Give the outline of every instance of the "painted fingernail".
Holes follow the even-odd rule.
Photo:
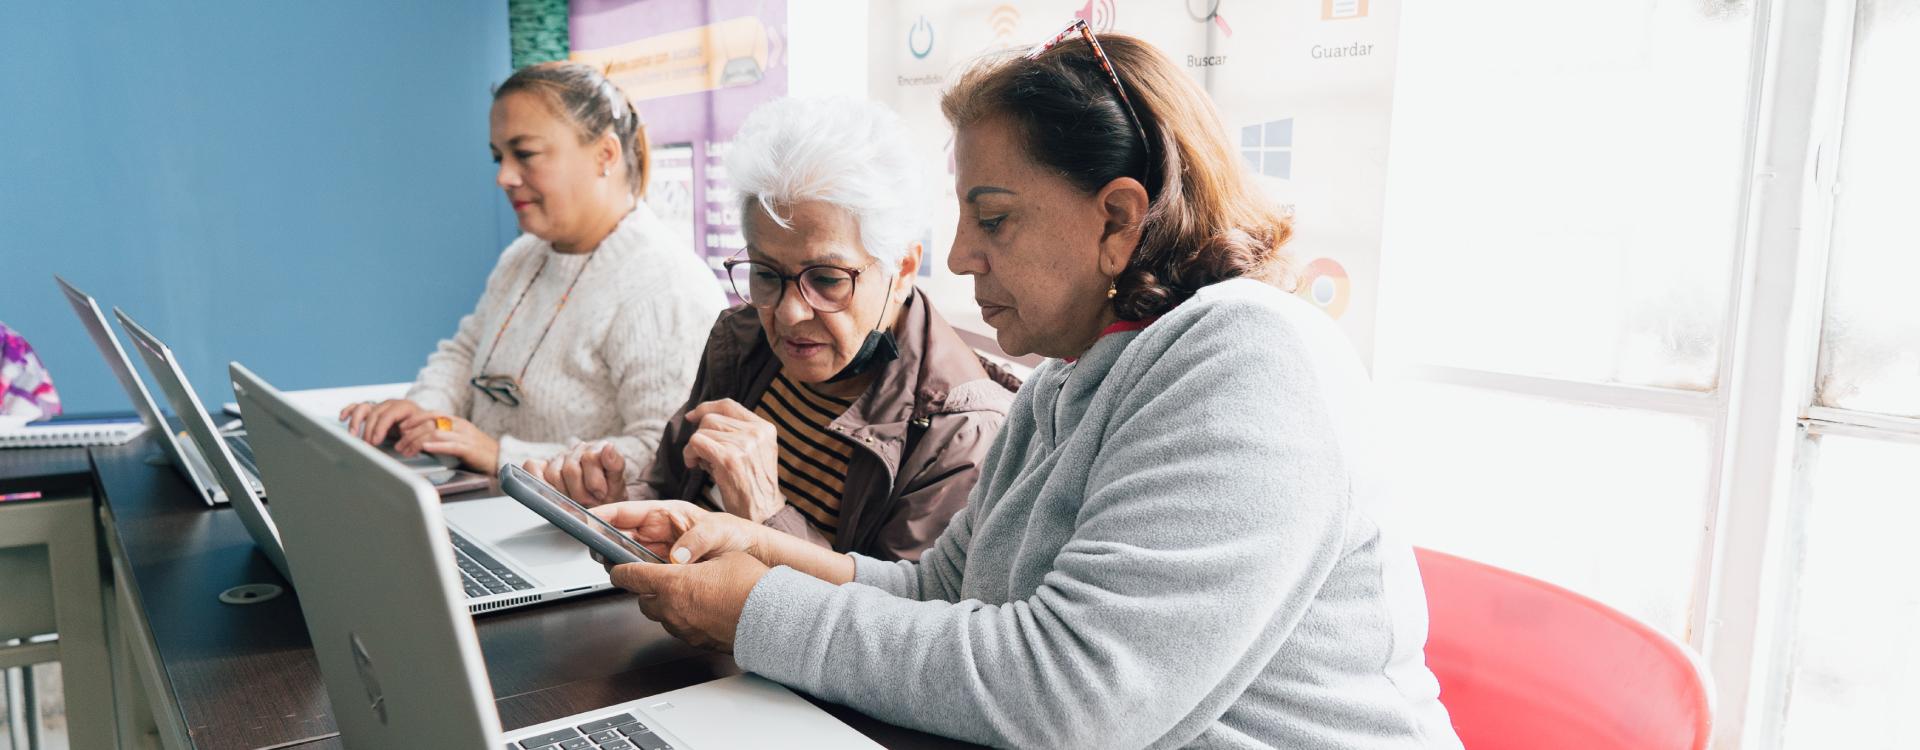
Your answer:
[[[680,547],[673,550],[671,557],[675,563],[686,564],[690,559],[690,551],[684,547]]]

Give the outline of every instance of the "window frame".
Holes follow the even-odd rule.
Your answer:
[[[1741,191],[1727,311],[1722,327],[1718,378],[1709,392],[1597,382],[1420,363],[1396,363],[1380,377],[1464,386],[1558,401],[1710,419],[1708,484],[1685,640],[1702,654],[1716,697],[1715,748],[1778,747],[1784,726],[1801,546],[1793,527],[1806,513],[1819,434],[1920,443],[1920,419],[1818,406],[1815,389],[1841,148],[1857,8],[1855,0],[1755,0],[1742,167],[1732,188]]]

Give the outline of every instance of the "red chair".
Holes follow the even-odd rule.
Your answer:
[[[1432,550],[1416,549],[1431,618],[1425,656],[1441,687],[1440,697],[1466,750],[1705,750],[1712,734],[1712,701],[1703,670],[1689,649],[1637,620],[1571,591],[1512,572]]]

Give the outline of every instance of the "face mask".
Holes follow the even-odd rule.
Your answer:
[[[892,332],[881,332],[877,330],[869,333],[860,349],[841,371],[825,382],[832,383],[840,382],[860,375],[872,369],[886,364],[898,358],[899,352],[897,341]]]
[[[891,331],[883,332],[879,330],[883,314],[876,322],[875,329],[868,334],[860,348],[845,367],[825,382],[835,383],[856,377],[872,369],[883,366],[899,357],[898,341]],[[889,285],[887,304],[891,303],[891,285]]]

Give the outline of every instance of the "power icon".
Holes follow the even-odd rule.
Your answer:
[[[923,14],[910,29],[907,39],[909,52],[917,59],[925,59],[930,55],[934,44],[934,32],[930,23]]]

